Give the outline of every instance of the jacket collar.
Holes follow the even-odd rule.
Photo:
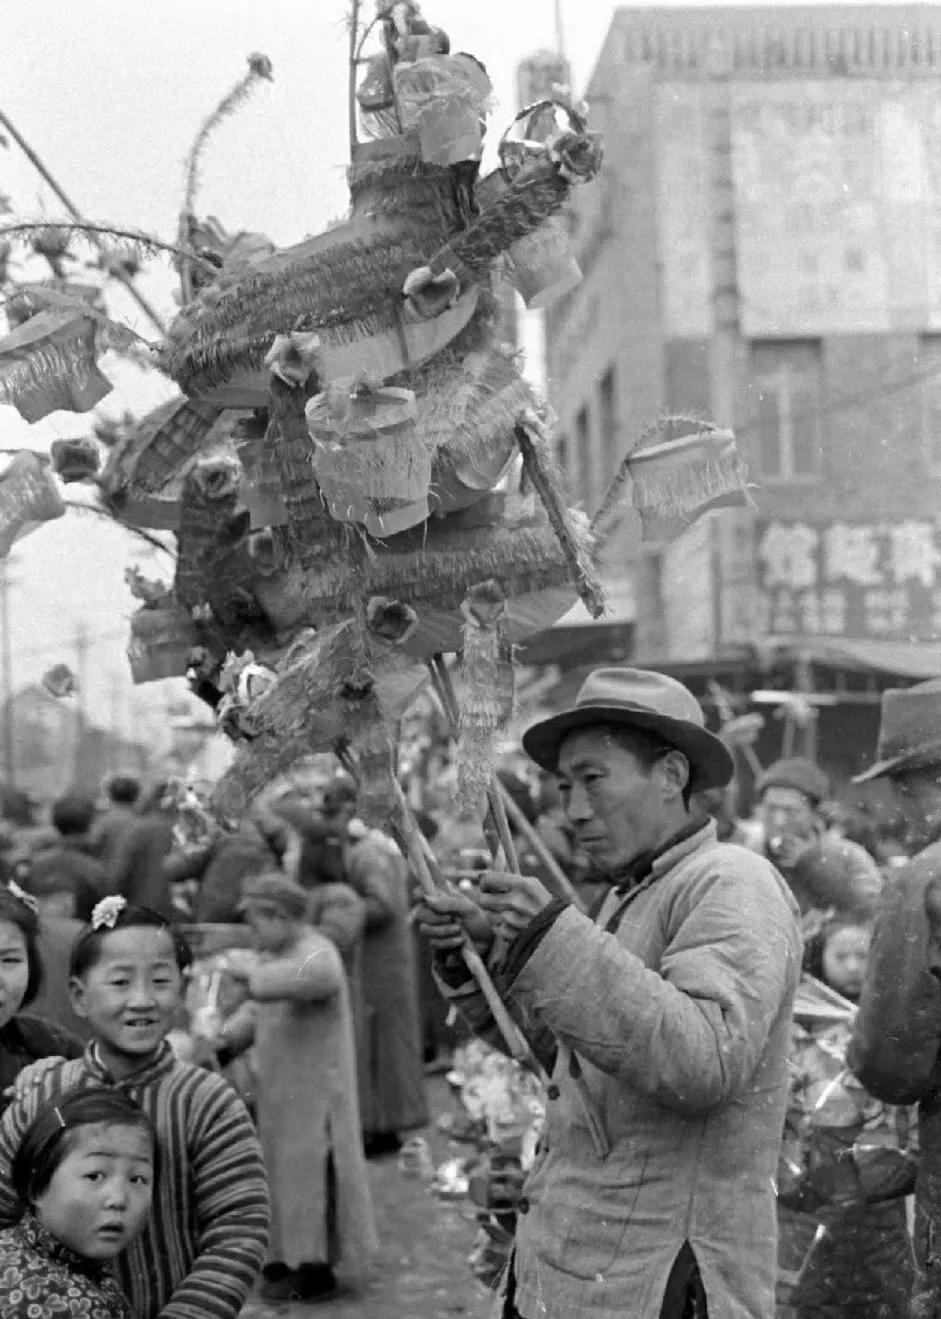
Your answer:
[[[103,1277],[106,1273],[108,1267],[105,1263],[91,1260],[79,1254],[63,1244],[41,1224],[33,1212],[29,1210],[18,1223],[19,1230],[27,1245],[33,1250],[47,1259],[62,1262],[68,1267],[96,1279]]]
[[[174,1068],[175,1056],[169,1043],[164,1039],[155,1052],[143,1060],[140,1067],[129,1075],[121,1079],[114,1078],[101,1059],[97,1041],[92,1040],[86,1047],[84,1059],[89,1072],[94,1079],[102,1084],[124,1089],[137,1089],[154,1081],[167,1074]]]
[[[660,848],[639,856],[615,876],[613,888],[623,894],[648,879],[652,880],[667,872],[686,857],[703,846],[717,841],[715,821],[710,818],[704,821],[700,819],[692,820],[664,843]]]

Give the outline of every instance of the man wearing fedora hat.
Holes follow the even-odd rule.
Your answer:
[[[622,668],[595,670],[584,683],[572,708],[528,729],[522,745],[539,766],[555,774],[576,841],[613,882],[595,920],[551,897],[535,878],[484,872],[477,903],[458,893],[424,900],[418,916],[436,949],[442,987],[478,1032],[495,1040],[485,1001],[463,972],[457,946],[465,930],[489,959],[498,987],[551,1077],[544,1139],[520,1201],[516,1243],[500,1301],[505,1319],[770,1319],[774,1312],[776,1230],[773,1186],[786,1102],[786,1048],[802,952],[795,903],[773,865],[752,851],[718,842],[713,821],[690,813],[690,794],[729,782],[733,767],[728,748],[706,728],[700,705],[685,687],[665,675]]]
[[[916,1187],[915,1247],[917,1270],[911,1315],[932,1319],[941,1315],[941,678],[883,694],[876,763],[853,782],[888,780],[921,847],[909,862],[886,879],[848,1060],[865,1088],[880,1099],[894,1104],[919,1104],[919,1167]]]

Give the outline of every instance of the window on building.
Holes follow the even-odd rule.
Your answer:
[[[926,462],[931,470],[941,473],[941,335],[925,335],[921,337],[918,370],[921,386],[923,443]]]
[[[591,448],[591,421],[589,408],[587,404],[578,409],[575,419],[575,445],[576,449],[573,460],[579,497],[584,500],[591,500],[591,471],[593,466]]]
[[[599,423],[601,442],[601,458],[603,465],[603,475],[606,481],[613,475],[618,453],[618,429],[617,406],[614,366],[610,366],[602,375],[599,385]]]
[[[819,471],[821,450],[822,360],[820,341],[758,341],[751,345],[751,398],[749,447],[763,476],[768,479],[791,480],[810,477]]]

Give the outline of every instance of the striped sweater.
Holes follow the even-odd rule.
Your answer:
[[[0,1228],[18,1222],[24,1210],[11,1186],[10,1167],[21,1138],[39,1107],[52,1093],[82,1086],[115,1084],[148,1113],[156,1128],[160,1145],[153,1214],[143,1233],[117,1260],[117,1276],[139,1319],[236,1319],[263,1262],[268,1236],[269,1212],[267,1184],[260,1148],[247,1110],[226,1082],[202,1068],[176,1060],[167,1042],[132,1076],[116,1083],[99,1060],[95,1043],[89,1044],[82,1058],[55,1066],[25,1098],[10,1105],[0,1122]]]

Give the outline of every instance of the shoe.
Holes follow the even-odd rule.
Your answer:
[[[295,1285],[299,1293],[300,1302],[313,1303],[333,1297],[338,1289],[336,1276],[331,1266],[323,1263],[301,1263],[294,1276]]]
[[[398,1153],[401,1149],[402,1143],[401,1137],[395,1132],[368,1134],[364,1139],[364,1152],[367,1159],[375,1158]]]
[[[258,1293],[264,1300],[276,1302],[301,1300],[298,1273],[280,1261],[265,1266],[262,1272],[262,1280]]]

